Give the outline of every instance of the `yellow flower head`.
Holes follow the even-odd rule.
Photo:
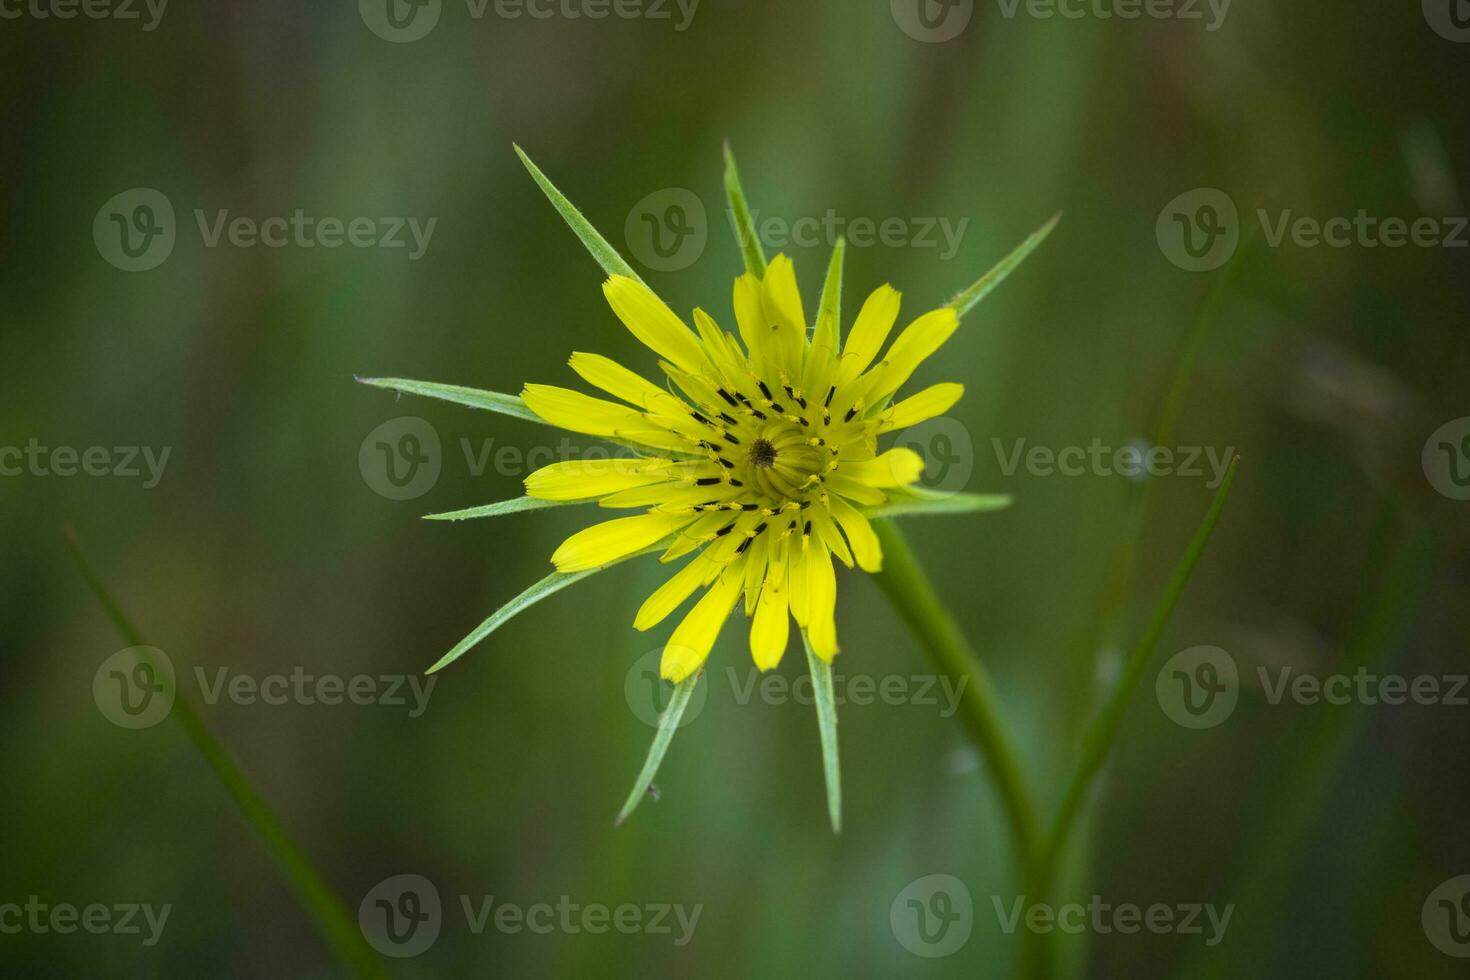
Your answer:
[[[574,353],[569,364],[587,383],[614,397],[616,402],[555,386],[528,384],[521,395],[527,407],[547,422],[571,431],[612,439],[634,449],[634,458],[560,462],[536,471],[526,481],[527,495],[549,501],[598,501],[601,507],[639,509],[645,513],[597,524],[567,538],[551,558],[560,573],[586,571],[662,545],[664,563],[695,555],[647,599],[635,617],[635,629],[648,630],[704,589],[665,646],[660,673],[678,684],[702,667],[727,616],[743,595],[753,659],[762,671],[777,666],[787,646],[790,615],[805,630],[813,651],[829,664],[838,651],[835,623],[836,583],[832,558],[874,573],[883,562],[879,543],[864,513],[918,480],[925,462],[908,448],[877,453],[878,437],[946,412],[964,393],[961,384],[937,384],[895,404],[894,395],[956,329],[959,317],[952,306],[925,313],[905,328],[879,358],[899,315],[900,294],[886,284],[867,298],[844,344],[834,315],[824,310],[810,331],[791,261],[777,255],[762,278],[747,273],[735,280],[733,302],[739,340],[697,308],[694,331],[642,282],[614,274],[603,286],[615,314],[639,340],[659,355],[658,365],[672,385],[664,388],[600,354]]]

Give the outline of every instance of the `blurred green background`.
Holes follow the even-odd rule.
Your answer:
[[[1241,454],[1235,494],[1130,710],[1057,901],[1235,905],[1224,940],[1176,934],[1053,936],[1062,967],[1074,976],[1455,977],[1465,968],[1429,939],[1420,911],[1437,885],[1469,871],[1467,706],[1270,703],[1256,669],[1441,675],[1466,672],[1466,503],[1436,492],[1419,459],[1432,431],[1466,414],[1470,285],[1464,247],[1272,244],[1256,216],[1447,218],[1465,214],[1470,50],[1436,4],[1236,2],[1223,17],[1068,18],[989,1],[925,10],[945,41],[926,40],[914,3],[749,0],[635,5],[643,17],[535,17],[448,1],[396,16],[439,19],[423,38],[391,41],[383,3],[169,5],[157,21],[38,16],[56,8],[7,6],[0,41],[5,126],[0,145],[0,446],[169,448],[162,478],[64,475],[27,466],[0,479],[5,785],[0,902],[172,904],[162,937],[0,932],[0,971],[13,976],[331,976],[342,969],[174,718],[137,732],[112,724],[90,691],[102,661],[125,646],[67,558],[61,528],[70,523],[122,606],[178,670],[181,688],[349,911],[386,877],[424,875],[444,900],[444,928],[429,950],[384,966],[401,976],[1005,976],[1016,947],[994,912],[1016,896],[1002,812],[957,719],[913,700],[841,708],[847,825],[838,837],[827,826],[814,711],[788,698],[740,698],[750,670],[743,629],[729,625],[711,660],[705,706],[677,738],[657,781],[663,796],[611,827],[652,736],[645,660],[673,627],[634,633],[632,613],[663,572],[648,559],[590,579],[523,614],[441,676],[419,717],[406,706],[206,702],[195,675],[417,675],[499,605],[548,572],[550,551],[592,515],[573,508],[449,526],[419,516],[516,496],[524,466],[471,463],[484,449],[557,447],[561,435],[525,422],[354,385],[353,374],[402,376],[514,392],[527,380],[573,385],[567,355],[585,349],[655,368],[603,303],[596,268],[512,155],[517,141],[681,314],[700,304],[727,325],[739,256],[723,213],[720,144],[730,138],[758,218],[900,219],[902,235],[848,251],[846,311],[885,280],[904,291],[906,316],[944,302],[1059,209],[1066,215],[1048,243],[974,313],[916,381],[962,380],[968,490],[1015,494],[1009,512],[911,523],[911,540],[994,675],[1037,793],[1051,807],[1076,757],[1078,737],[1212,498],[1208,478],[1007,474],[995,445],[1127,445],[1168,423],[1169,443]],[[208,244],[194,214],[437,219],[426,249]],[[459,898],[503,902],[702,906],[692,937],[470,929]],[[838,674],[921,679],[933,669],[869,579],[840,574]],[[1176,726],[1155,697],[1155,670],[1178,651],[1206,643],[1230,651],[1243,677],[1237,710],[1213,729]],[[1186,271],[1155,232],[1171,201],[1199,187],[1225,191],[1244,231],[1232,261],[1214,271]],[[104,203],[133,187],[158,190],[177,214],[172,254],[149,271],[120,270],[92,234]],[[940,959],[910,953],[891,907],[910,882],[937,873],[962,881],[974,905],[962,948]],[[439,479],[416,499],[388,499],[358,453],[377,427],[403,415],[425,420],[441,442]],[[679,269],[653,269],[642,213],[666,217],[669,188],[690,190],[707,212]],[[813,310],[831,245],[824,234],[787,250]],[[953,250],[923,225],[965,228]],[[791,681],[806,672],[798,650],[779,669]]]

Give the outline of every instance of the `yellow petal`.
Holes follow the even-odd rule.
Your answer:
[[[668,392],[610,358],[596,354],[577,352],[572,354],[569,364],[588,383],[645,411],[676,413],[687,412],[687,406]]]
[[[621,491],[665,482],[670,464],[663,460],[631,459],[607,459],[603,460],[571,460],[551,464],[536,471],[525,479],[526,494],[539,499],[563,501],[593,499]]]
[[[650,547],[693,520],[693,516],[656,512],[609,521],[581,530],[569,538],[553,553],[552,560],[559,572],[567,573],[597,568]]]
[[[639,412],[626,406],[589,396],[573,390],[544,384],[526,384],[521,395],[522,399],[533,412],[551,424],[571,431],[600,436],[611,436],[617,429],[646,424]]]
[[[644,631],[658,624],[687,599],[703,582],[708,563],[702,556],[693,559],[671,577],[645,600],[635,616],[634,629]]]
[[[846,536],[859,567],[874,574],[882,569],[882,553],[880,544],[866,517],[838,497],[830,497],[828,507]]]
[[[688,371],[697,372],[704,363],[703,352],[697,338],[676,314],[645,285],[627,277],[613,275],[604,284],[604,293],[617,316],[638,339],[651,349]]]
[[[918,480],[925,468],[925,462],[919,454],[908,448],[900,447],[889,450],[875,459],[858,462],[843,462],[836,473],[871,487],[895,487],[906,486]]]
[[[869,295],[858,315],[844,347],[838,377],[838,384],[848,384],[870,365],[887,339],[896,321],[901,306],[901,294],[886,284]]]
[[[777,353],[778,367],[794,378],[799,378],[802,357],[806,344],[807,330],[802,301],[796,281],[793,262],[781,253],[771,260],[762,283],[762,309],[765,316],[765,326],[775,341],[771,348]]]
[[[959,321],[954,309],[945,307],[922,315],[906,328],[894,342],[886,355],[881,384],[877,385],[874,401],[878,402],[902,386],[914,372],[920,363],[936,351],[957,329]]]
[[[963,385],[956,383],[941,383],[929,387],[893,405],[883,417],[883,429],[904,429],[943,414],[956,404],[964,393]]]
[[[835,494],[839,494],[864,506],[873,507],[879,506],[887,501],[886,495],[879,489],[846,474],[846,466],[859,464],[844,464],[843,470],[828,474],[824,480],[825,486]]]
[[[763,310],[761,281],[747,272],[734,281],[733,302],[739,332],[757,372],[765,374],[774,349],[774,341]]]
[[[783,656],[789,640],[789,623],[787,594],[783,583],[768,575],[757,604],[750,632],[750,646],[753,660],[760,671],[770,670],[778,665]]]
[[[743,561],[728,568],[695,605],[675,630],[664,650],[661,662],[661,675],[675,684],[680,683],[694,673],[706,660],[722,626],[730,614],[743,582]]]
[[[836,584],[832,562],[824,548],[815,549],[807,562],[808,572],[809,614],[808,637],[814,653],[825,662],[830,663],[839,650],[836,635],[835,618]]]

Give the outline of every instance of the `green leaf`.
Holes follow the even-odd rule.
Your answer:
[[[554,501],[524,496],[486,505],[457,511],[425,515],[424,520],[445,521],[454,521],[497,516],[531,510],[536,510],[562,506],[590,503],[595,501]]]
[[[967,313],[998,285],[1047,238],[1062,217],[1060,211],[975,283],[955,296],[949,304],[961,318]]]
[[[359,383],[404,393],[418,395],[452,402],[470,407],[483,409],[543,424],[549,424],[531,411],[518,396],[459,386],[395,378],[373,378],[355,377]]]
[[[367,945],[354,917],[349,914],[337,895],[290,838],[277,815],[248,780],[239,765],[218,740],[182,694],[176,693],[170,715],[180,726],[220,784],[230,796],[246,822],[257,832],[281,875],[325,943],[349,973],[364,977],[389,977],[377,953]],[[125,642],[137,648],[147,644],[90,566],[71,528],[66,529],[66,543],[81,575]]]
[[[675,687],[669,703],[659,718],[659,726],[648,755],[631,792],[615,820],[615,826],[620,826],[632,813],[647,794],[666,753],[696,686],[702,676],[703,670],[696,672]]]
[[[802,638],[813,683],[815,705],[819,724],[829,815],[834,834],[841,832],[841,785],[835,698],[831,665],[819,658],[812,649],[803,629]]]
[[[1014,503],[1011,495],[962,493],[946,494],[910,487],[906,493],[890,495],[890,499],[886,504],[864,511],[869,518],[986,512],[1008,508]]]
[[[513,145],[516,153],[542,191],[589,252],[609,276],[614,275],[625,276],[641,283],[642,279],[636,272],[592,225],[586,218],[550,181],[517,144]]]
[[[1142,637],[1130,653],[1122,677],[1087,731],[1081,755],[1054,820],[1044,856],[1046,864],[1054,862],[1066,843],[1070,829],[1099,769],[1112,747],[1127,707],[1147,667],[1152,654],[1212,534],[1231,490],[1240,457],[1235,457],[1191,543],[1175,569]]]
[[[836,328],[835,337],[840,350],[842,333],[841,304],[842,278],[846,245],[845,237],[839,237],[835,245],[831,258],[820,302],[817,322],[820,322],[822,316],[830,313]]]
[[[532,586],[503,606],[488,618],[425,672],[432,674],[450,665],[519,613],[555,593],[590,576],[628,560],[665,549],[671,541],[667,539],[654,546],[597,568],[571,573],[554,572]]]
[[[724,155],[726,166],[724,174],[724,183],[730,210],[730,216],[747,272],[759,278],[764,278],[767,266],[762,246],[755,231],[748,204],[745,197],[731,146],[727,140],[724,146]]]

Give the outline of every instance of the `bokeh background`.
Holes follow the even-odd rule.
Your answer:
[[[439,18],[419,40],[388,40],[384,4],[173,4],[156,21],[39,16],[62,6],[8,6],[0,33],[0,330],[0,446],[169,448],[162,478],[21,473],[0,478],[0,643],[4,650],[0,902],[173,904],[162,937],[0,933],[0,971],[13,976],[333,976],[344,970],[175,718],[136,732],[112,723],[91,694],[98,666],[125,645],[67,556],[62,529],[69,524],[120,604],[179,671],[181,689],[349,912],[390,875],[424,875],[443,897],[446,921],[431,949],[382,967],[400,976],[1006,976],[1016,948],[993,909],[1016,895],[1003,819],[983,766],[941,704],[846,705],[841,712],[847,826],[828,829],[814,711],[789,699],[739,698],[749,667],[742,630],[730,626],[714,652],[704,708],[674,741],[653,802],[611,827],[651,739],[643,658],[673,626],[635,634],[631,614],[661,573],[647,560],[592,578],[524,613],[437,680],[426,707],[205,702],[194,674],[417,675],[499,605],[548,572],[549,551],[588,516],[572,508],[447,526],[419,516],[516,496],[523,465],[472,466],[466,455],[559,445],[532,423],[354,385],[353,374],[394,375],[515,392],[525,380],[569,384],[568,352],[588,349],[654,367],[602,302],[598,271],[513,156],[519,142],[678,311],[701,305],[727,322],[739,255],[723,214],[721,143],[731,139],[760,218],[901,219],[904,239],[848,249],[846,306],[890,280],[916,313],[970,282],[1058,209],[1066,213],[1052,239],[978,309],[919,381],[962,380],[965,488],[1016,496],[1009,512],[912,522],[910,538],[995,677],[1036,793],[1054,805],[1085,725],[1211,499],[1208,477],[1007,474],[995,445],[1123,445],[1152,438],[1241,455],[1234,495],[1129,711],[1058,900],[1235,905],[1223,942],[1176,934],[1056,936],[1060,965],[1070,976],[1452,977],[1465,968],[1428,938],[1420,912],[1434,888],[1469,871],[1467,706],[1270,704],[1256,671],[1466,673],[1466,509],[1420,466],[1426,439],[1467,410],[1466,248],[1272,244],[1256,216],[1447,218],[1465,214],[1470,49],[1445,4],[1235,2],[1223,16],[1063,19],[989,0],[926,8],[943,42],[917,28],[915,4],[704,0],[691,13],[648,1],[639,17],[515,17],[449,0],[396,15]],[[195,214],[437,219],[427,249],[207,246]],[[693,936],[472,931],[458,900],[703,906]],[[841,575],[839,674],[912,678],[934,670],[869,580]],[[1156,667],[1198,644],[1227,649],[1243,678],[1235,713],[1208,730],[1175,725],[1154,693]],[[104,202],[134,187],[159,191],[178,216],[173,252],[147,272],[118,269],[92,235]],[[902,889],[934,873],[962,881],[975,908],[961,949],[940,959],[910,953],[889,914]],[[1200,187],[1222,190],[1238,209],[1234,257],[1215,271],[1187,271],[1157,229],[1171,201]],[[439,479],[416,499],[389,500],[358,452],[377,426],[406,415],[425,420],[441,442]],[[665,272],[637,231],[677,187],[702,202],[704,242]],[[831,245],[825,236],[787,250],[813,308]],[[916,240],[938,222],[965,229],[953,249]],[[798,650],[779,669],[792,682],[805,672]]]

